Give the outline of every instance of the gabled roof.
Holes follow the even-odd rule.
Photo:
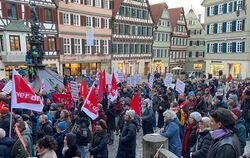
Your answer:
[[[163,13],[164,9],[168,9],[168,5],[165,3],[160,3],[156,4],[149,6],[151,7],[151,11],[153,20],[155,23],[156,24],[157,24]]]
[[[6,26],[5,26],[3,30],[8,31],[16,31],[18,30],[20,32],[29,32],[31,31],[29,27],[24,24],[24,21],[13,20]]]
[[[168,10],[169,12],[170,21],[172,29],[173,31],[175,27],[176,27],[179,17],[181,13],[184,13],[184,11],[183,7],[178,7],[180,8],[172,8]]]

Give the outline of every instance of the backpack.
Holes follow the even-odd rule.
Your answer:
[[[90,129],[82,123],[79,125],[75,123],[72,129],[72,132],[76,134],[78,138],[79,137],[80,137],[79,139],[85,140],[85,142],[89,143],[92,138],[92,135]]]

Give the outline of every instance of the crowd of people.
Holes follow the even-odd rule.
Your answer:
[[[142,131],[143,135],[158,132],[163,136],[168,138],[169,150],[180,158],[200,158],[204,157],[211,158],[229,158],[248,157],[248,155],[244,150],[250,131],[250,78],[243,81],[225,81],[214,78],[194,78],[185,80],[185,92],[181,95],[173,88],[164,86],[163,76],[158,76],[154,81],[153,87],[151,90],[147,82],[133,86],[129,85],[125,82],[118,83],[118,98],[112,102],[108,99],[108,92],[104,93],[103,99],[98,105],[98,118],[95,120],[91,120],[86,113],[80,110],[84,103],[84,99],[80,98],[73,107],[69,109],[65,107],[63,102],[59,104],[53,102],[52,93],[66,93],[65,89],[56,86],[48,93],[44,90],[39,94],[42,98],[44,103],[43,113],[20,109],[14,109],[10,113],[11,97],[2,92],[0,95],[0,158],[22,158],[32,156],[36,156],[40,158],[87,158],[91,156],[94,158],[109,158],[108,146],[114,144],[114,135],[119,135],[119,143],[116,156],[118,158],[136,158],[136,145],[137,133]],[[139,94],[140,98],[140,116],[136,115],[135,110],[131,108],[130,102],[133,97]],[[95,83],[94,79],[89,78],[89,83]],[[16,131],[21,131],[21,140]],[[68,80],[66,77],[63,84],[67,84]],[[10,128],[10,121],[11,117],[13,122]]]

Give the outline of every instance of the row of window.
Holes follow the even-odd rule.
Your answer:
[[[63,23],[64,25],[68,25],[81,26],[81,25],[93,27],[100,28],[109,28],[110,22],[109,24],[110,19],[106,18],[95,17],[89,16],[82,16],[78,14],[63,13]],[[83,23],[86,22],[85,24]]]
[[[190,29],[190,33],[189,31],[190,35],[194,34],[192,35],[199,35],[197,34],[201,35],[202,34],[202,30],[201,29],[199,30],[193,30],[191,31]]]
[[[207,34],[211,34],[224,33],[229,32],[244,31],[245,29],[245,19],[237,20],[220,23],[210,24],[207,25]]]
[[[159,42],[165,42],[170,41],[170,34],[169,33],[165,33],[155,32],[154,35],[154,41],[159,41],[157,42],[161,41]]]
[[[112,53],[115,54],[138,54],[151,53],[151,44],[141,44],[137,43],[139,44],[112,44]]]
[[[152,27],[142,26],[135,25],[119,24],[115,23],[114,25],[113,32],[114,34],[121,35],[125,35],[142,36],[152,36]]]
[[[170,27],[170,23],[169,20],[166,20],[160,19],[158,23],[158,26],[165,26]]]
[[[175,29],[175,32],[179,32],[186,33],[187,31],[186,30],[186,26],[184,25],[177,25]]]
[[[205,52],[189,52],[188,57],[191,58],[196,58],[203,57],[204,59],[205,55]]]
[[[238,42],[221,43],[213,43],[207,44],[207,53],[232,53],[241,52],[245,52],[245,42],[240,41]]]
[[[176,52],[170,51],[170,59],[185,59],[186,57],[186,51]]]
[[[149,13],[147,9],[143,9],[134,7],[125,6],[121,6],[119,9],[119,13],[117,13],[121,16],[124,16],[129,17],[141,19],[148,19],[149,15],[147,14]]]
[[[207,17],[221,14],[225,14],[245,9],[245,0],[235,0],[237,1],[224,3],[217,5],[211,6],[207,8],[207,16],[209,16]]]
[[[201,41],[197,40],[198,41],[189,41],[189,46],[205,46],[205,41]]]
[[[85,5],[96,7],[101,8],[107,9],[111,9],[110,7],[110,3],[112,3],[108,0],[64,0],[65,3],[68,3],[70,1],[73,3],[82,4],[84,2]]]
[[[186,38],[174,37],[173,36],[171,43],[172,41],[172,45],[181,46],[187,46],[187,39]]]
[[[169,55],[169,49],[154,49],[153,52],[155,58],[167,58]]]
[[[63,40],[64,54],[68,55],[71,54],[77,54],[79,55],[84,53],[87,54],[97,54],[99,53],[108,54],[109,50],[109,43],[111,43],[107,40],[94,40],[94,44],[93,46],[89,46],[87,45],[87,41],[85,40],[80,39],[76,39],[64,38]],[[84,52],[83,50],[84,48]]]

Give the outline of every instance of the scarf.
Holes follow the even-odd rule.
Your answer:
[[[188,146],[188,140],[191,132],[192,126],[189,124],[188,124],[185,130],[183,139],[182,144],[182,156],[186,153]]]
[[[230,130],[229,129],[223,130],[225,129],[217,129],[215,130],[210,132],[211,135],[214,140],[219,139],[226,135],[234,133]]]

